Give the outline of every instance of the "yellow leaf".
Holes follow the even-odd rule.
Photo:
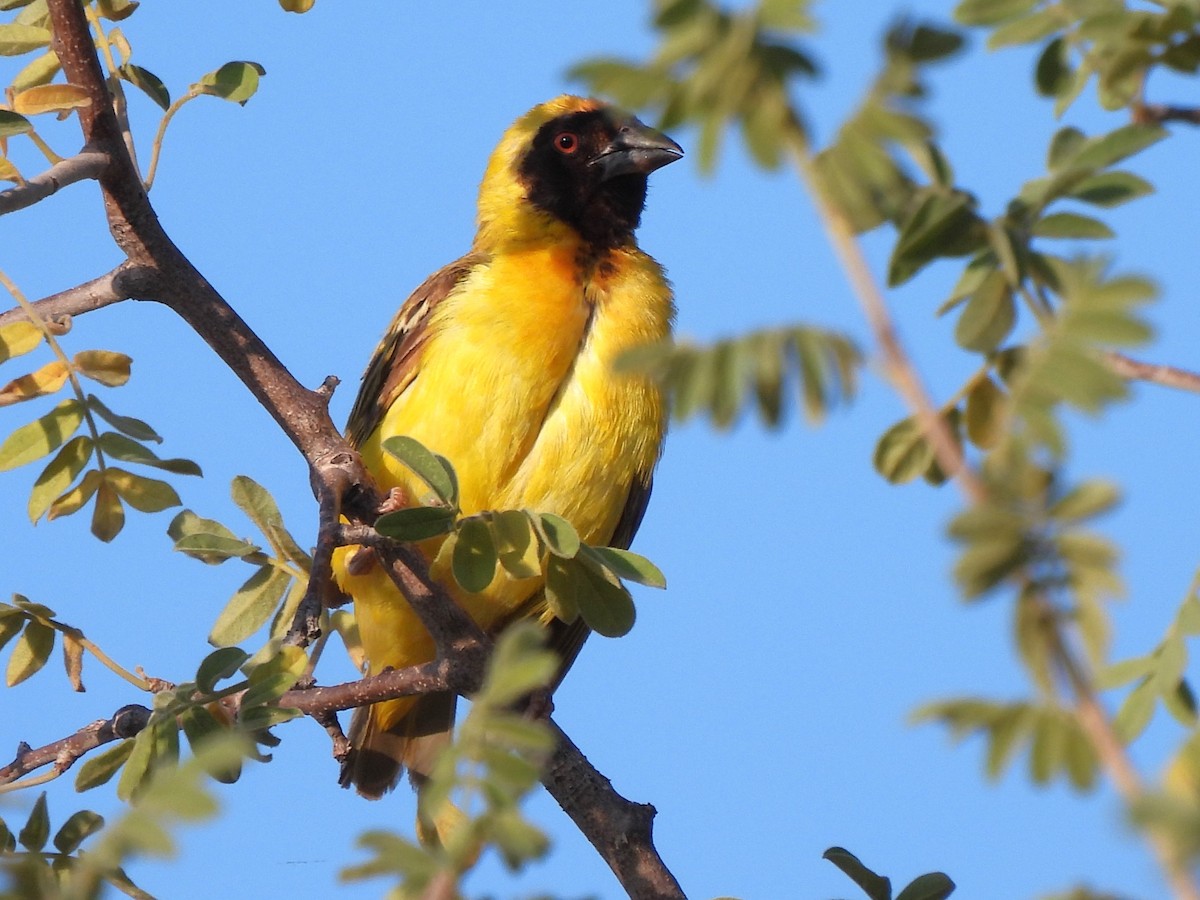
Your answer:
[[[59,360],[54,360],[32,373],[19,377],[0,387],[0,406],[5,406],[57,392],[66,383],[69,373],[69,368]]]
[[[38,327],[27,321],[18,321],[0,328],[0,362],[25,354],[35,349],[42,340],[43,334]]]
[[[117,468],[109,467],[105,474],[105,480],[129,505],[142,512],[157,512],[170,507],[182,505],[176,490],[167,482],[142,476]]]
[[[53,520],[57,518],[75,513],[87,503],[96,492],[102,481],[101,473],[97,470],[87,472],[80,484],[60,496],[51,504],[47,513],[47,520]]]
[[[37,57],[23,68],[14,78],[11,86],[14,91],[22,91],[26,89],[48,83],[57,73],[61,67],[58,58],[52,49]]]
[[[85,350],[76,354],[73,361],[82,374],[107,386],[116,387],[124,384],[130,379],[132,359],[125,354],[113,351],[99,350]]]
[[[81,680],[84,646],[78,635],[69,631],[63,633],[63,645],[64,663],[69,681],[76,692],[85,692],[85,688]]]
[[[54,630],[44,623],[36,620],[29,622],[13,650],[6,672],[6,685],[12,687],[32,676],[44,666],[53,648]]]
[[[70,84],[45,84],[29,88],[16,94],[12,100],[12,110],[20,114],[30,115],[48,112],[62,112],[91,105],[91,99],[83,88]]]
[[[0,180],[15,182],[19,184],[25,181],[14,165],[6,158],[0,157]]]
[[[104,542],[110,542],[121,532],[125,521],[125,513],[119,497],[115,489],[102,478],[97,490],[91,528],[93,535]]]
[[[69,399],[61,402],[50,412],[36,420],[18,428],[0,444],[0,471],[16,468],[46,455],[59,447],[67,440],[72,437],[83,421],[83,407],[77,400]]]

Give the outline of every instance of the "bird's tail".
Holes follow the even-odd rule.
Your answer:
[[[358,708],[352,718],[349,737],[352,749],[343,764],[339,780],[343,787],[355,786],[359,794],[370,799],[377,799],[396,786],[405,768],[417,779],[428,775],[438,754],[449,742],[454,720],[456,701],[454,693],[445,692],[392,700]]]

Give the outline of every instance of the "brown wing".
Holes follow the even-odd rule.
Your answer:
[[[558,671],[550,686],[551,691],[556,690],[580,651],[591,630],[584,624],[582,617],[578,617],[574,622],[568,624],[558,619],[552,620],[548,627],[549,633],[548,646],[557,653],[561,661]],[[621,516],[609,542],[610,546],[628,549],[644,516],[652,490],[653,482],[652,475],[648,473],[635,479],[631,487]]]
[[[428,326],[432,310],[477,266],[487,261],[486,254],[472,252],[437,271],[416,289],[396,314],[372,357],[362,378],[362,383],[347,423],[346,436],[355,447],[361,446],[379,425],[390,406],[416,377],[420,352],[429,337]]]

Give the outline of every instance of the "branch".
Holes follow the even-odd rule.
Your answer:
[[[1104,358],[1110,369],[1121,377],[1130,380],[1139,380],[1155,383],[1165,387],[1200,393],[1200,374],[1169,365],[1146,363],[1112,351],[1104,353]]]
[[[188,260],[163,230],[124,142],[106,82],[98,61],[83,8],[74,0],[49,0],[55,48],[69,82],[87,91],[92,103],[77,110],[86,145],[108,156],[110,163],[100,175],[99,181],[111,234],[132,265],[142,270],[141,298],[162,302],[183,318],[213,349],[275,419],[312,466],[343,453],[363,484],[371,483],[328,415],[328,392],[309,391],[297,382],[270,350]],[[326,480],[314,476],[314,489],[321,489]]]
[[[85,148],[81,153],[56,163],[49,169],[16,186],[0,192],[0,216],[33,205],[69,185],[86,179],[98,179],[110,163],[107,153]]]
[[[557,724],[547,719],[556,740],[556,747],[541,776],[542,783],[606,862],[631,898],[685,898],[682,889],[654,847],[651,827],[657,810],[651,805],[631,802],[615,791],[607,778],[598,772]]]
[[[138,285],[146,279],[146,271],[126,261],[110,272],[72,288],[48,296],[31,304],[44,321],[59,320],[98,309],[133,298],[141,293]],[[27,318],[23,310],[17,307],[0,314],[0,327]]]
[[[150,717],[150,709],[134,704],[122,707],[109,719],[96,721],[80,729],[72,735],[33,750],[24,742],[19,746],[14,761],[0,769],[0,786],[10,785],[25,775],[43,766],[54,763],[54,777],[63,773],[79,758],[88,752],[109,742],[134,736],[145,727]]]
[[[1144,124],[1163,124],[1169,122],[1182,122],[1194,125],[1200,125],[1200,107],[1187,107],[1164,104],[1148,104],[1142,103],[1134,106],[1132,110],[1134,121]]]

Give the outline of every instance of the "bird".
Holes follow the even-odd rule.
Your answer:
[[[645,206],[648,174],[684,156],[678,143],[617,107],[593,98],[563,95],[530,109],[507,129],[489,159],[479,189],[475,237],[468,253],[426,278],[396,313],[366,368],[345,432],[381,490],[419,495],[419,481],[381,445],[392,436],[409,436],[450,461],[456,471],[462,515],[488,510],[526,509],[563,516],[589,544],[628,547],[646,509],[667,426],[668,408],[661,390],[650,376],[614,372],[616,358],[636,347],[669,339],[675,313],[674,293],[662,267],[639,247],[635,236]],[[406,768],[417,787],[450,737],[454,719],[455,695],[439,693],[377,702],[354,712],[340,782],[375,800],[395,786]],[[355,565],[357,548],[339,548],[334,559],[335,580],[353,601],[368,675],[433,660],[433,641],[382,567]],[[589,633],[582,621],[563,623],[547,608],[542,577],[515,578],[500,568],[488,589],[469,594],[435,566],[431,573],[487,633],[519,618],[534,618],[546,627],[565,673]],[[417,545],[432,563],[441,538]]]

